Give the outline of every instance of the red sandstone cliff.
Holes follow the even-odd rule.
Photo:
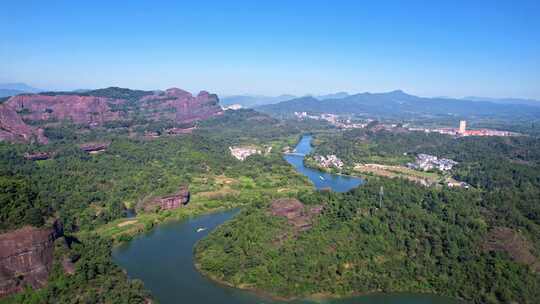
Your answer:
[[[71,121],[75,123],[90,126],[97,126],[109,121],[128,120],[139,114],[151,120],[173,120],[178,123],[188,123],[209,118],[223,113],[217,95],[202,91],[196,96],[177,88],[172,88],[162,92],[127,91],[141,94],[134,98],[118,95],[122,98],[112,98],[100,96],[92,96],[92,91],[81,95],[60,93],[56,94],[26,94],[12,97],[0,106],[0,140],[29,142],[35,137],[39,143],[47,143],[42,130],[28,126],[22,119],[41,122],[56,121]],[[116,89],[125,93],[126,89],[109,88],[108,92],[113,96]]]
[[[190,197],[190,193],[187,186],[182,186],[176,194],[170,195],[156,198],[152,200],[145,203],[143,209],[146,211],[150,211],[154,210],[158,208],[162,210],[166,210],[175,209],[183,206],[188,204]]]
[[[36,140],[40,143],[47,143],[47,138],[43,134],[43,130],[36,128],[30,126],[23,122],[23,121],[17,112],[6,104],[0,104],[0,141],[6,140],[12,142],[28,142]]]
[[[111,111],[110,104],[120,104],[126,101],[100,97],[72,95],[57,95],[53,96],[47,95],[33,94],[31,95],[21,95],[12,97],[6,102],[8,106],[20,113],[23,118],[36,121],[59,120],[70,120],[78,124],[98,125],[104,122],[116,120],[120,119],[120,113]]]
[[[54,246],[54,240],[62,234],[61,229],[58,225],[53,228],[45,229],[41,229],[30,227],[25,227],[8,233],[0,234],[0,298],[7,295],[21,291],[27,285],[37,288],[41,287],[45,285],[52,266]]]
[[[213,116],[222,114],[223,112],[219,104],[219,100],[217,95],[202,91],[196,96],[194,96],[189,92],[176,88],[170,88],[165,91],[146,96],[141,99],[141,105],[146,108],[152,109],[158,113],[168,115],[168,118],[175,119],[176,122],[186,123],[198,120],[206,119]],[[158,119],[155,116],[151,118]]]

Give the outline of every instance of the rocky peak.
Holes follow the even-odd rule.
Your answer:
[[[197,96],[199,98],[208,98],[210,95],[210,93],[206,91],[202,90],[204,91],[200,91]]]
[[[192,94],[184,90],[177,88],[170,88],[165,91],[167,96],[181,97],[193,98]]]
[[[315,216],[321,213],[323,208],[322,205],[306,206],[298,200],[293,198],[285,198],[281,199],[277,199],[271,202],[270,207],[270,211],[272,215],[287,218],[289,224],[293,226],[297,232],[309,230],[312,226],[313,220]]]

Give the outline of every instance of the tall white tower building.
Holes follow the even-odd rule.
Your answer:
[[[460,134],[464,134],[466,130],[466,122],[465,120],[461,120],[459,124],[459,132]]]

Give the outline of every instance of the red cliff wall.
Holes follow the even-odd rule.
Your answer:
[[[39,229],[31,227],[26,227],[0,235],[0,298],[10,294],[22,291],[25,285],[29,285],[35,288],[41,287],[45,285],[53,262],[54,240],[58,237],[61,232],[54,228],[46,229]]]
[[[23,121],[17,112],[6,104],[0,104],[0,141],[6,140],[12,142],[29,142],[35,139],[37,141],[40,143],[47,143],[47,138],[43,134],[43,130],[32,127],[23,122]]]
[[[75,123],[80,124],[92,124],[97,125],[107,121],[111,121],[120,119],[119,112],[112,112],[109,103],[121,103],[122,101],[101,97],[70,95],[58,95],[54,96],[34,94],[32,95],[21,95],[12,97],[7,101],[7,105],[19,112],[24,111],[28,113],[21,115],[26,119],[38,121],[51,119],[62,120],[71,120]]]
[[[187,186],[182,186],[176,194],[162,197],[159,197],[152,200],[145,204],[144,209],[146,211],[150,211],[158,208],[162,210],[166,210],[175,209],[183,206],[188,204],[190,197],[190,193]]]
[[[153,95],[146,96],[141,99],[142,106],[150,109],[166,111],[174,108],[174,114],[171,113],[170,118],[174,119],[178,122],[185,123],[206,119],[224,113],[219,105],[219,100],[217,95],[202,91],[196,96],[194,96],[189,92],[176,88],[171,88],[162,93],[157,93]]]
[[[141,110],[147,119],[158,120],[173,120],[179,123],[187,123],[212,117],[223,113],[217,95],[202,91],[196,96],[177,88],[172,88],[162,92],[151,93],[137,100],[134,104],[124,99],[118,99],[93,96],[71,95],[73,94],[61,95],[32,94],[13,96],[0,106],[0,141],[5,140],[13,142],[29,142],[36,138],[39,143],[46,143],[47,139],[43,134],[43,130],[32,127],[26,124],[23,119],[34,121],[45,121],[54,120],[63,121],[68,120],[80,125],[95,126],[111,121],[130,119],[134,112]]]

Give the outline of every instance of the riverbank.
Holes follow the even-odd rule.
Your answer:
[[[311,301],[316,302],[338,300],[347,299],[374,294],[381,293],[384,291],[379,290],[363,293],[355,292],[343,295],[321,292],[303,296],[282,296],[274,294],[259,288],[251,287],[247,285],[236,285],[210,274],[201,269],[200,263],[194,262],[194,266],[204,277],[221,286],[243,290],[254,294],[264,299],[275,301],[289,302],[298,301]]]
[[[247,190],[221,197],[210,196],[205,193],[193,195],[189,204],[184,207],[164,211],[139,213],[134,217],[124,218],[113,221],[100,227],[93,231],[87,231],[79,232],[78,235],[92,233],[96,233],[103,237],[112,239],[114,243],[118,243],[130,241],[137,235],[151,231],[154,227],[167,222],[187,219],[199,216],[239,208],[248,205],[262,197],[285,197],[295,194],[303,188],[294,191],[284,188],[260,189]]]
[[[256,295],[264,300],[292,303],[322,303],[320,302],[340,303],[343,301],[355,301],[349,303],[360,303],[357,298],[362,297],[378,296],[385,297],[390,296],[401,297],[405,295],[415,297],[431,299],[438,299],[433,302],[428,302],[431,304],[466,304],[465,300],[458,298],[451,298],[447,296],[431,293],[424,293],[417,291],[413,292],[406,290],[402,291],[400,290],[386,291],[379,289],[367,292],[353,292],[345,294],[335,294],[328,292],[321,292],[300,296],[288,296],[278,295],[259,288],[255,288],[245,284],[236,285],[205,271],[201,269],[201,264],[194,260],[194,266],[197,271],[207,279],[220,286],[242,290]],[[422,303],[419,298],[410,303]],[[382,303],[395,303],[392,301],[385,301]],[[193,257],[196,259],[196,255]]]
[[[305,159],[304,155],[308,155],[312,151],[313,147],[311,146],[312,136],[310,135],[304,135],[298,143],[295,149],[301,155],[284,155],[283,158],[291,165],[295,168],[297,172],[309,178],[315,188],[319,190],[330,189],[335,192],[345,192],[362,184],[364,180],[358,177],[337,174],[329,173],[317,169],[313,169],[305,166]]]
[[[282,301],[289,302],[295,300],[302,299],[297,297],[289,297],[279,296],[268,292],[261,289],[254,288],[247,285],[235,285],[229,282],[212,275],[209,273],[202,270],[200,263],[194,262],[194,266],[197,271],[207,279],[219,285],[230,288],[233,288],[246,291],[254,294],[264,299],[275,301]]]

